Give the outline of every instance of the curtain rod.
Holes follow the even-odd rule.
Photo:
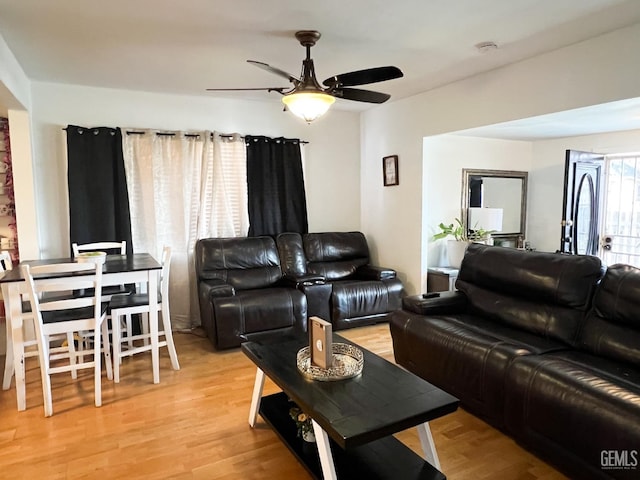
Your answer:
[[[136,134],[142,135],[148,133],[144,131],[131,130],[125,132],[127,135]],[[177,132],[156,132],[156,135],[163,136],[175,136]],[[185,137],[194,138],[199,138],[201,134],[190,134],[186,133],[188,134],[184,134]],[[234,134],[217,134],[221,137],[226,138],[233,138]],[[300,140],[299,143],[302,144],[308,144],[308,141]],[[209,137],[213,138],[214,134],[212,132]],[[68,127],[64,127],[63,130],[66,131]],[[246,137],[241,135],[240,138],[243,139]]]
[[[175,136],[177,132],[156,132],[156,135],[167,136]],[[145,131],[138,131],[132,130],[134,131],[126,131],[126,135],[135,134],[145,134]],[[226,138],[232,138],[235,136],[232,134],[217,134],[221,137]],[[189,134],[187,133],[183,135],[186,137],[192,137],[196,138],[200,137],[200,134]],[[308,141],[300,140],[299,142],[302,144],[308,144]],[[246,137],[242,135],[238,138],[244,139]],[[210,136],[212,139],[215,133],[211,133]]]

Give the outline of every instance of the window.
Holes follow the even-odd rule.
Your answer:
[[[640,155],[606,156],[605,195],[604,211],[601,236],[603,248],[601,257],[605,264],[626,263],[640,268]]]

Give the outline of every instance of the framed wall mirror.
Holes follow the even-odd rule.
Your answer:
[[[462,169],[462,218],[463,226],[467,234],[480,228],[493,231],[491,235],[496,245],[516,247],[518,238],[526,239],[526,206],[528,173],[523,171]]]

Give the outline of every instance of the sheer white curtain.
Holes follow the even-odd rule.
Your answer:
[[[197,238],[246,236],[249,226],[247,203],[246,146],[243,138],[238,134],[222,136],[215,131],[210,147],[205,149],[205,156],[203,165],[201,199],[200,204],[201,209],[198,221]]]
[[[238,236],[247,234],[242,219],[246,217],[246,166],[244,178],[239,181],[242,170],[241,164],[246,164],[246,153],[242,139],[238,136],[227,139],[209,132],[190,133],[178,132],[170,136],[150,130],[140,134],[123,135],[123,148],[130,203],[133,248],[135,252],[148,252],[159,258],[164,244],[172,247],[172,260],[170,282],[170,303],[173,328],[178,329],[189,328],[200,324],[193,253],[197,239],[209,236]]]

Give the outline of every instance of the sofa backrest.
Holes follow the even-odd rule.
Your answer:
[[[640,366],[640,269],[627,265],[618,264],[609,267],[596,291],[592,308],[585,321],[579,337],[578,347],[598,355]]]
[[[358,267],[369,263],[369,249],[365,236],[360,232],[327,232],[325,233],[310,233],[303,235],[303,247],[307,262],[307,273],[324,276],[328,280],[339,280],[353,275]]]
[[[603,273],[600,259],[592,256],[531,252],[501,247],[495,247],[471,243],[468,248],[461,265],[456,287],[467,296],[471,311],[505,324],[549,338],[558,340],[574,345],[577,339],[578,329],[590,305],[595,288]]]
[[[276,238],[276,243],[280,259],[283,275],[302,276],[307,274],[307,261],[305,256],[302,235],[298,233],[289,232],[279,234]]]
[[[275,242],[271,237],[264,236],[260,237],[212,238],[198,240],[195,250],[196,258],[196,272],[199,280],[221,279],[238,290],[244,290],[258,288],[269,287],[282,278],[278,253]]]

